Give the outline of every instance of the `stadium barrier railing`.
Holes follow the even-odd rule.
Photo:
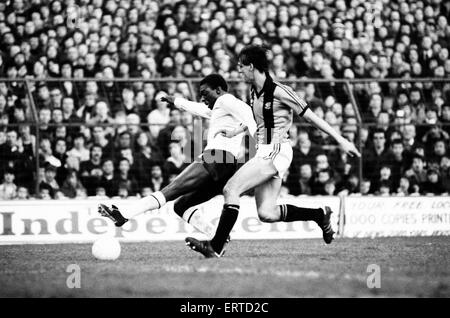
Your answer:
[[[25,93],[22,99],[29,112],[29,120],[23,123],[6,124],[2,122],[0,125],[0,130],[4,130],[8,127],[17,127],[21,125],[26,125],[31,127],[36,139],[34,153],[35,157],[34,186],[35,193],[38,189],[38,182],[39,168],[42,164],[39,160],[39,146],[41,138],[39,128],[40,124],[39,119],[39,107],[35,99],[36,85],[42,83],[62,88],[64,82],[79,83],[96,82],[97,84],[111,82],[115,85],[123,84],[134,85],[142,89],[142,84],[151,83],[159,89],[165,89],[172,92],[177,89],[174,84],[184,83],[187,85],[189,98],[197,101],[197,91],[200,78],[157,78],[153,79],[139,78],[116,78],[112,79],[96,78],[85,78],[81,79],[67,78],[17,78],[13,79],[9,78],[0,78],[0,95],[6,86],[6,91],[21,86]],[[375,127],[377,124],[370,123],[366,123],[354,91],[355,85],[370,85],[373,83],[388,85],[391,83],[395,83],[403,89],[407,89],[414,83],[421,83],[424,85],[432,85],[441,86],[443,90],[448,88],[450,84],[450,79],[430,78],[409,78],[375,79],[296,79],[282,80],[283,83],[291,85],[295,88],[302,86],[303,91],[306,84],[312,83],[317,91],[327,90],[326,85],[340,85],[340,89],[335,91],[334,96],[336,100],[342,99],[347,100],[352,106],[356,122],[357,130],[356,135],[360,137],[362,128]],[[360,157],[358,167],[358,176],[360,181],[364,179],[365,169],[363,165],[363,158]],[[243,83],[239,80],[229,80],[232,93],[236,86]],[[78,127],[93,127],[83,123],[64,124],[64,125]],[[363,146],[359,137],[356,141],[357,147],[361,150]],[[125,124],[101,124],[105,126],[119,127]],[[142,128],[147,128],[153,124],[142,123],[138,125]],[[390,127],[397,127],[407,125],[389,123]],[[296,123],[301,128],[305,123]],[[58,126],[59,124],[50,124],[50,126]],[[443,125],[448,127],[448,123]],[[339,94],[335,92],[340,90]],[[330,149],[334,149],[332,145]]]

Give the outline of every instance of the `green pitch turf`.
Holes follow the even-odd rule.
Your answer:
[[[98,261],[90,254],[91,244],[28,245],[0,246],[0,297],[249,297],[253,298],[264,297],[450,297],[450,237],[423,237],[415,238],[339,239],[327,246],[320,240],[269,240],[247,241],[235,240],[230,243],[223,259],[204,259],[186,247],[183,242],[122,243],[122,254],[117,261]],[[69,289],[65,283],[71,273],[65,272],[71,263],[80,267],[81,289]],[[380,267],[380,288],[367,288],[368,267],[371,263]]]

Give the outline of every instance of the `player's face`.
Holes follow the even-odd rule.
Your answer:
[[[239,73],[243,78],[245,82],[250,83],[252,82],[254,78],[252,69],[251,64],[249,65],[244,65],[241,60],[238,64],[238,69]]]
[[[207,85],[204,84],[200,86],[200,97],[201,101],[207,105],[210,109],[212,109],[216,101],[219,96],[218,92]]]

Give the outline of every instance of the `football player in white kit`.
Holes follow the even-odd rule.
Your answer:
[[[313,209],[304,208],[291,205],[277,205],[277,199],[279,195],[282,183],[282,178],[292,162],[292,152],[288,132],[293,122],[293,113],[303,117],[314,125],[334,138],[342,149],[350,156],[361,156],[354,144],[345,139],[326,122],[310,110],[306,102],[300,99],[290,87],[273,81],[268,71],[269,67],[269,62],[266,55],[266,50],[259,46],[246,46],[239,55],[239,70],[246,82],[252,85],[251,92],[251,105],[257,125],[257,150],[256,155],[241,167],[231,178],[224,187],[223,192],[225,202],[215,235],[211,241],[200,241],[191,237],[186,238],[186,242],[191,248],[207,257],[219,257],[223,254],[224,246],[238,216],[240,195],[254,187],[256,204],[259,217],[263,222],[285,222],[314,220],[322,230],[324,241],[329,245],[333,239],[334,232],[331,227],[330,216],[333,211],[328,207]],[[233,132],[224,129],[221,133],[227,136],[232,136]]]
[[[168,185],[161,190],[141,199],[129,209],[120,209],[114,205],[110,207],[104,204],[99,204],[98,210],[101,215],[110,218],[117,226],[121,226],[130,219],[147,211],[159,209],[169,201],[176,200],[174,204],[174,211],[186,221],[205,234],[214,234],[212,226],[207,224],[200,216],[196,218],[194,214],[197,210],[195,206],[208,200],[221,193],[225,184],[237,170],[237,159],[246,129],[252,136],[256,131],[256,124],[250,106],[227,92],[228,86],[223,77],[217,74],[212,74],[205,77],[200,83],[200,96],[203,103],[192,102],[182,98],[175,98],[171,96],[164,97],[163,100],[195,115],[210,119],[207,141],[207,145],[199,160],[192,163],[187,167]],[[217,133],[224,130],[239,132],[230,138]]]

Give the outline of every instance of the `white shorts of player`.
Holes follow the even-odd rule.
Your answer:
[[[255,157],[262,158],[265,160],[271,160],[275,167],[279,174],[274,178],[282,178],[288,170],[291,164],[293,156],[293,151],[291,146],[289,142],[283,142],[285,143],[263,144],[258,144],[258,148]]]

